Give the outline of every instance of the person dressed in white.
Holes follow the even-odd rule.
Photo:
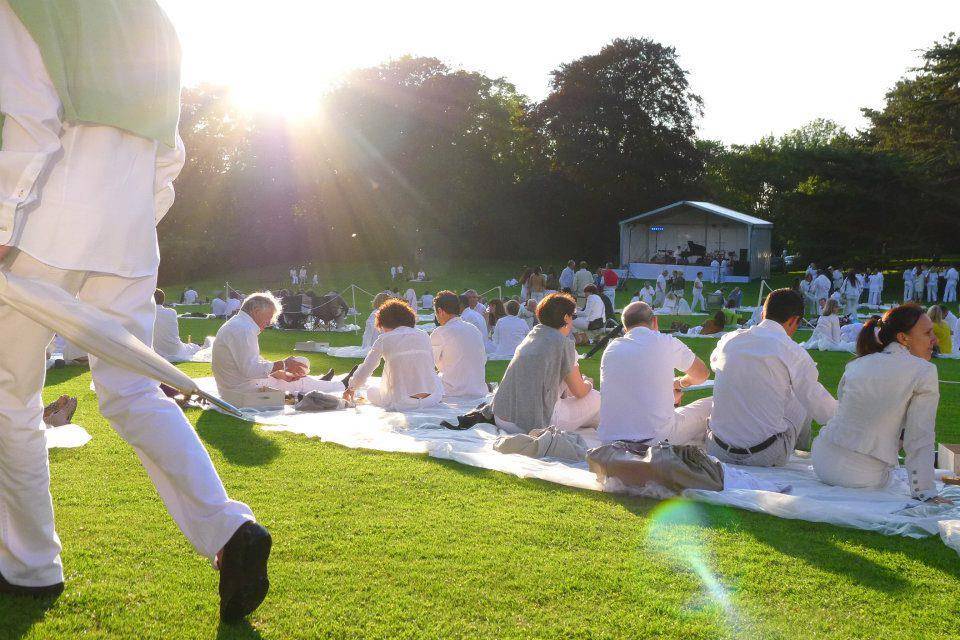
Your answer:
[[[380,332],[376,325],[376,318],[377,310],[388,300],[392,297],[389,292],[380,292],[374,298],[372,302],[372,311],[368,316],[366,320],[361,346],[363,350],[368,351],[379,336]]]
[[[581,261],[579,266],[579,270],[574,274],[574,278],[572,286],[572,294],[579,300],[585,299],[584,291],[585,287],[594,282],[593,274],[589,271],[587,262]]]
[[[838,268],[835,267],[831,269],[831,277],[834,290],[839,290],[843,284],[844,276],[843,272]]]
[[[305,266],[301,266],[298,273],[300,285],[306,285],[307,279],[307,274],[308,276],[307,270]]]
[[[790,289],[778,289],[768,295],[764,305],[763,319],[758,325],[733,332],[721,338],[711,357],[711,367],[716,374],[706,451],[724,462],[755,466],[781,466],[787,463],[797,445],[803,446],[809,443],[811,418],[824,425],[835,413],[836,401],[819,382],[816,364],[806,350],[791,339],[802,317],[803,301],[798,293]]]
[[[960,280],[960,274],[954,266],[950,266],[945,275],[945,285],[943,302],[956,302],[957,298],[957,288],[958,280]]]
[[[948,502],[937,497],[934,481],[934,456],[936,415],[940,396],[937,368],[930,362],[937,340],[933,333],[933,324],[918,305],[908,304],[891,309],[880,319],[872,318],[864,326],[858,339],[857,358],[848,364],[838,387],[838,406],[835,413],[821,430],[813,444],[811,455],[815,473],[824,483],[845,487],[880,489],[887,486],[893,469],[897,468],[899,450],[903,449],[910,493],[914,500]]]
[[[903,300],[905,303],[912,301],[913,297],[914,283],[914,276],[913,267],[905,269],[903,274],[904,288]]]
[[[435,314],[439,325],[430,335],[433,357],[442,382],[444,396],[485,396],[489,391],[485,379],[485,371],[487,356],[484,343],[484,338],[474,326],[460,319],[460,298],[452,291],[441,291],[434,300]]]
[[[884,279],[880,270],[877,270],[868,276],[868,305],[876,307],[880,306]]]
[[[720,283],[720,271],[721,265],[719,261],[715,258],[710,262],[710,267],[712,278],[712,283]]]
[[[698,308],[705,313],[706,310],[706,305],[703,293],[703,280],[702,282],[703,272],[698,272],[692,286],[692,294],[693,296],[691,308],[692,312],[697,312]]]
[[[420,307],[422,309],[433,309],[434,300],[435,298],[433,294],[428,293],[424,293],[421,298]]]
[[[709,369],[687,346],[675,337],[659,332],[658,321],[650,306],[642,302],[628,304],[621,316],[625,334],[609,343],[601,358],[601,411],[597,436],[605,443],[620,440],[663,442],[680,445],[694,443],[703,444],[713,399],[705,398],[677,408],[684,388],[703,383],[709,376]],[[675,371],[685,372],[682,377],[675,378]]]
[[[832,298],[825,304],[812,335],[803,345],[808,350],[818,349],[822,351],[854,351],[854,343],[844,338],[840,323],[839,313],[840,309],[838,301]]]
[[[156,226],[174,202],[173,182],[184,164],[185,153],[177,132],[180,85],[177,35],[162,10],[153,3],[100,2],[73,8],[69,14],[93,18],[60,31],[50,19],[67,3],[30,0],[36,11],[20,12],[26,3],[0,0],[0,113],[3,117],[0,163],[0,270],[61,288],[114,318],[143,343],[151,344],[156,314],[154,299],[159,261]],[[271,539],[245,504],[230,500],[199,437],[176,403],[162,395],[157,382],[92,356],[89,362],[101,412],[118,434],[133,447],[173,518],[195,549],[220,567],[221,619],[234,620],[255,610],[267,593],[266,569]],[[42,422],[45,348],[54,334],[4,304],[0,307],[0,403],[0,592],[50,596],[63,591],[63,570],[50,490],[49,468]],[[101,84],[76,83],[72,73],[106,63]],[[60,71],[55,84],[47,65]],[[103,107],[94,114],[86,111],[91,103]],[[63,60],[64,50],[80,59]],[[46,37],[35,41],[32,32]]]
[[[489,338],[489,329],[485,318],[481,311],[475,306],[471,307],[471,298],[469,292],[459,296],[459,298],[462,309],[460,316],[464,321],[476,327],[485,341]]]
[[[668,271],[664,269],[661,274],[657,277],[656,281],[653,306],[658,307],[663,305],[666,298],[667,281]]]
[[[927,275],[927,302],[937,302],[938,298],[939,273],[935,267],[931,267]]]
[[[342,397],[353,402],[357,390],[367,385],[369,378],[383,361],[384,367],[380,384],[366,386],[366,396],[370,403],[386,409],[399,411],[432,407],[440,403],[444,394],[444,385],[436,372],[430,335],[415,328],[417,314],[404,300],[392,299],[383,304],[377,312],[377,326],[381,333],[363,362],[351,378]]]
[[[806,274],[811,276],[812,279],[817,277],[819,271],[817,268],[816,263],[810,263],[807,268],[805,272]]]
[[[291,286],[296,286],[298,283],[298,272],[296,268],[291,268],[289,271]]]
[[[397,267],[395,266],[391,266],[390,269],[391,279],[392,281],[397,279]]]
[[[854,271],[850,270],[847,275],[843,280],[840,287],[840,297],[844,307],[844,315],[847,315],[851,321],[856,321],[858,317],[858,305],[860,293],[860,287]]]
[[[211,302],[211,314],[218,318],[222,318],[226,317],[226,303],[223,298],[223,294],[217,294]]]
[[[645,283],[643,287],[637,292],[637,294],[631,302],[641,301],[651,306],[654,304],[655,292],[654,288],[649,283]]]
[[[562,271],[559,277],[559,283],[562,290],[573,291],[576,264],[574,260],[570,260]]]
[[[419,309],[418,298],[414,289],[411,287],[407,289],[404,297],[410,306],[415,312]]]
[[[229,293],[227,299],[224,303],[224,317],[229,318],[236,314],[240,309],[242,304],[242,300],[238,294],[234,292],[235,293]]]
[[[585,331],[591,328],[591,324],[596,328],[601,328],[605,320],[605,306],[599,295],[595,285],[588,285],[585,289],[586,300],[583,309],[577,312],[576,316],[573,322],[573,327],[578,331]]]
[[[155,351],[169,361],[174,362],[181,362],[188,361],[203,348],[200,344],[183,343],[180,338],[177,315],[175,310],[163,306],[165,295],[161,289],[155,289],[154,299],[157,306],[156,311],[156,318],[153,333],[153,347]]]
[[[529,432],[534,429],[552,427],[569,431],[584,427],[592,428],[597,426],[601,399],[591,380],[582,376],[578,365],[576,347],[569,337],[573,327],[573,316],[576,310],[576,301],[571,295],[562,293],[548,295],[537,307],[538,323],[517,348],[492,401],[495,426],[510,433]]]
[[[188,288],[184,292],[182,298],[184,304],[190,305],[197,304],[199,297],[198,293],[192,287],[188,286]]]
[[[829,299],[831,287],[831,282],[825,273],[820,273],[813,279],[812,290],[816,301],[819,304],[821,300]]]
[[[505,305],[506,315],[498,320],[494,328],[492,340],[494,348],[489,356],[499,359],[512,357],[516,349],[526,336],[530,328],[525,320],[519,317],[520,305],[516,300],[509,300]]]
[[[274,323],[279,315],[281,304],[269,292],[253,293],[245,299],[239,312],[219,328],[213,345],[211,367],[220,393],[236,393],[253,391],[263,388],[277,389],[293,393],[306,393],[313,391],[340,394],[345,388],[345,382],[341,380],[335,381],[308,376],[309,365],[305,358],[291,357],[277,361],[269,361],[261,357],[258,336],[266,327]]]
[[[804,301],[804,307],[805,315],[812,315],[818,311],[817,301],[813,287],[813,278],[808,272],[799,282],[799,291]]]

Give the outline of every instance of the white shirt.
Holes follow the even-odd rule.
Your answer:
[[[426,309],[432,309],[433,307],[434,295],[426,293],[422,297],[421,308]]]
[[[230,298],[225,301],[225,307],[224,312],[226,316],[230,316],[239,310],[242,305],[242,300],[235,298]]]
[[[189,289],[184,292],[183,296],[183,300],[185,304],[196,304],[198,299],[198,294],[194,289]]]
[[[914,279],[914,272],[912,268],[911,268],[904,271],[903,278],[905,283],[912,283]]]
[[[874,457],[892,466],[897,466],[901,432],[903,432],[903,448],[912,494],[922,500],[935,495],[933,476],[933,455],[937,409],[940,395],[937,369],[934,364],[913,355],[905,348],[895,341],[882,352],[853,359],[847,366],[838,388],[839,403],[835,413],[820,432],[820,436],[837,445]]]
[[[674,370],[687,371],[693,364],[696,356],[689,348],[675,337],[644,327],[634,327],[622,337],[610,342],[601,359],[601,408],[598,435],[602,441],[652,439],[656,441],[662,440],[662,434],[674,424]]]
[[[415,313],[418,309],[418,300],[415,291],[409,287],[405,295],[405,299],[414,311]]]
[[[462,312],[460,317],[464,320],[477,328],[484,340],[486,339],[489,334],[486,321],[483,316],[479,311],[472,309],[468,307]]]
[[[602,300],[598,294],[590,294],[587,298],[583,310],[577,312],[577,317],[584,317],[590,322],[599,319],[605,320],[605,307]]]
[[[41,58],[39,49],[6,0],[0,0],[0,110],[5,116],[0,153],[0,245],[11,244],[45,264],[63,269],[100,272],[132,278],[153,275],[160,263],[155,226],[174,202],[173,182],[183,166],[185,155],[179,136],[175,149],[109,126],[68,124],[60,121],[61,103]]]
[[[935,270],[931,269],[928,275],[927,282],[928,286],[934,286],[938,285],[939,275]]]
[[[409,327],[399,327],[379,336],[364,360],[350,381],[349,388],[355,390],[362,387],[383,360],[385,362],[380,387],[381,405],[388,409],[403,405],[414,395],[425,393],[439,396],[443,394],[443,386],[436,372],[429,335],[422,331]]]
[[[960,274],[954,267],[950,267],[947,271],[945,275],[947,282],[957,282],[960,278]]]
[[[485,381],[486,351],[483,337],[474,326],[464,321],[459,317],[454,317],[445,324],[434,329],[430,336],[433,356],[443,384],[443,396],[484,396],[489,392]]]
[[[252,391],[257,388],[259,381],[269,376],[273,369],[273,363],[261,357],[258,339],[260,329],[250,316],[243,310],[221,326],[217,333],[212,350],[212,369],[219,391]]]
[[[817,299],[828,298],[830,293],[831,283],[830,279],[823,274],[819,274],[813,281],[812,291]]]
[[[397,271],[396,267],[392,267],[391,266],[390,271],[392,277],[396,277],[397,273]]]
[[[868,276],[868,288],[870,292],[879,292],[881,289],[881,279],[878,274],[872,274]]]
[[[711,261],[710,265],[711,269],[716,270],[720,269],[720,262],[715,259]]]
[[[648,285],[639,290],[639,300],[651,305],[653,304],[655,292],[653,288]]]
[[[816,365],[807,351],[788,336],[780,324],[771,320],[764,320],[755,326],[735,331],[721,338],[711,357],[711,367],[715,373],[714,402],[710,423],[711,430],[731,446],[745,448],[754,446],[784,430],[785,407],[792,394],[813,419],[824,425],[836,410],[836,401],[819,382]]]
[[[820,316],[813,333],[812,338],[824,338],[835,343],[840,343],[842,340],[840,322],[840,317],[836,314],[832,314],[828,316]]]
[[[559,282],[561,289],[567,288],[572,290],[574,279],[574,270],[567,266],[562,271],[559,277]]]
[[[841,293],[849,302],[858,301],[860,293],[860,288],[857,284],[853,283],[848,279],[844,279],[841,288]]]
[[[163,306],[158,306],[156,310],[156,316],[153,335],[153,348],[160,355],[166,358],[175,358],[179,356],[184,345],[180,338],[177,315],[174,310]]]
[[[693,286],[694,291],[700,291],[702,294],[703,284],[701,278],[697,277],[694,281],[692,286]]]
[[[211,300],[211,313],[216,316],[220,317],[226,315],[226,301],[218,297]]]
[[[493,342],[495,347],[493,355],[498,356],[512,356],[519,345],[526,336],[529,331],[529,327],[526,321],[517,316],[513,316],[508,314],[498,320],[494,328],[493,337]]]
[[[811,294],[812,288],[812,282],[808,281],[805,279],[801,279],[799,283],[799,288],[801,293],[805,295]]]
[[[299,270],[299,277],[301,281],[305,281],[305,280],[307,276],[307,271],[304,267]]]
[[[664,292],[666,288],[666,278],[662,274],[657,277],[656,284],[656,290],[659,291]]]

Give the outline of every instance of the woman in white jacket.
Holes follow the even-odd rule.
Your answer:
[[[850,270],[842,282],[840,288],[841,299],[844,304],[844,315],[848,315],[851,321],[856,321],[858,317],[857,312],[859,300],[861,293],[861,287],[854,271]]]
[[[888,484],[892,470],[897,466],[899,449],[904,449],[908,485],[912,497],[919,500],[942,502],[935,489],[933,452],[939,392],[937,369],[930,361],[937,342],[930,319],[917,304],[905,304],[890,310],[881,318],[874,317],[865,324],[858,337],[857,346],[858,357],[848,364],[838,387],[838,409],[813,442],[812,461],[817,476],[826,484],[855,488],[883,488]]]

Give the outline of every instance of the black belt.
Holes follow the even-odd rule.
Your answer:
[[[770,447],[783,434],[774,434],[767,439],[760,443],[751,447],[745,448],[734,447],[726,443],[714,434],[713,437],[714,442],[723,449],[730,453],[738,455],[749,455],[758,453]]]

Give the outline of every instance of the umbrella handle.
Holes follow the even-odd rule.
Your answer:
[[[227,413],[241,419],[245,420],[249,419],[238,408],[216,396],[201,390],[197,389],[193,393],[225,411]]]

